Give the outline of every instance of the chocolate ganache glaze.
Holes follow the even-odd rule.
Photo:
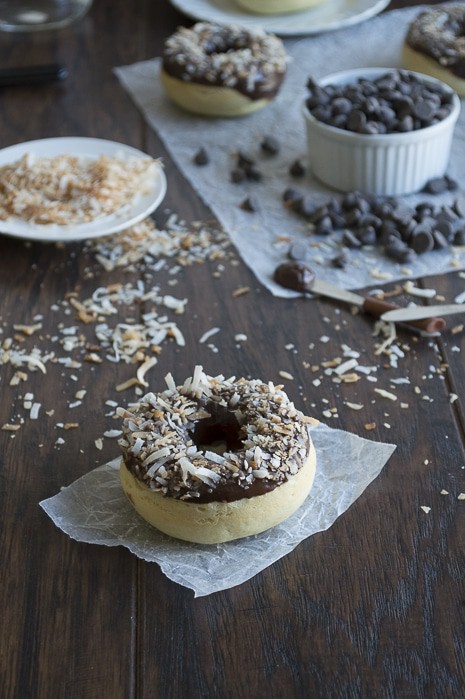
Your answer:
[[[118,409],[118,413],[123,419],[123,438],[119,441],[125,464],[135,477],[150,488],[167,496],[193,503],[230,502],[267,493],[285,482],[304,465],[310,449],[310,439],[307,427],[309,419],[297,410],[279,386],[257,380],[251,381],[209,377],[202,373],[193,390],[190,384],[170,389],[160,394],[148,394],[137,404],[129,409]]]
[[[201,22],[189,29],[181,28],[166,41],[162,61],[162,68],[167,74],[182,81],[216,87],[224,87],[234,89],[252,100],[271,99],[277,94],[285,75],[287,63],[287,56],[281,40],[260,30],[251,31],[234,26],[219,26]]]

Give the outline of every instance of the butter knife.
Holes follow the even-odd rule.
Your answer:
[[[411,306],[403,308],[399,308],[388,311],[382,314],[381,319],[393,322],[408,322],[414,320],[428,319],[439,314],[442,316],[463,313],[465,312],[465,304],[445,304],[443,305],[419,306]]]
[[[406,309],[378,298],[367,296],[363,296],[354,292],[343,289],[323,280],[315,279],[311,284],[308,290],[313,293],[340,301],[350,305],[354,305],[359,308],[364,312],[374,317],[395,322],[401,322],[414,328],[420,330],[430,333],[436,333],[441,331],[446,327],[446,322],[442,317],[438,317],[433,314],[427,314],[426,316],[407,318],[401,317],[400,319],[389,317],[392,313],[401,311],[413,311],[414,309]],[[428,307],[430,308],[442,309],[442,306]]]

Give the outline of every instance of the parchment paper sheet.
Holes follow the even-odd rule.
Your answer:
[[[301,508],[287,521],[267,532],[237,541],[215,546],[207,546],[185,543],[164,535],[149,525],[137,514],[124,495],[119,480],[119,458],[99,467],[40,504],[56,525],[72,538],[82,542],[112,546],[123,545],[141,559],[158,563],[167,577],[178,583],[194,590],[195,596],[203,596],[241,584],[293,550],[299,543],[314,533],[328,529],[338,517],[344,513],[378,475],[395,449],[395,445],[366,440],[355,435],[320,424],[311,431],[317,454],[317,472],[311,493]]]
[[[261,283],[277,296],[296,296],[295,292],[284,289],[273,282],[272,277],[275,267],[284,260],[289,244],[277,241],[277,237],[283,235],[296,239],[309,239],[305,224],[283,207],[282,194],[287,187],[292,186],[311,196],[314,201],[325,201],[336,193],[321,185],[309,175],[303,180],[288,176],[288,167],[297,157],[306,162],[306,141],[302,108],[306,93],[305,85],[310,76],[317,78],[342,70],[363,67],[400,67],[401,46],[409,23],[422,8],[414,7],[375,17],[360,25],[318,36],[284,42],[291,61],[283,88],[275,102],[258,113],[239,119],[210,119],[193,116],[172,105],[165,95],[159,80],[159,60],[155,59],[115,69],[117,76],[149,123],[162,139],[182,172],[212,210],[230,236],[244,261],[253,271]],[[328,262],[335,254],[338,234],[334,242],[315,237],[322,241],[322,247],[313,250],[309,261],[320,277],[348,288],[357,288],[378,283],[372,273],[374,268],[391,275],[392,280],[404,277],[402,266],[388,260],[379,252],[349,251],[350,262],[344,271],[334,269]],[[263,182],[235,185],[229,181],[233,162],[231,152],[240,149],[257,159],[257,164],[264,174]],[[462,108],[455,134],[448,174],[459,182],[462,192],[465,188],[465,108]],[[450,271],[451,251],[434,251],[421,256],[408,267],[414,277]],[[260,142],[266,134],[276,135],[282,146],[280,154],[274,157],[260,156]],[[409,204],[430,199],[437,204],[452,202],[457,193],[447,193],[440,196],[414,195],[404,198]],[[260,200],[260,212],[246,213],[238,206],[250,192]],[[203,167],[195,166],[191,161],[199,146],[205,146],[211,158],[210,165]],[[461,252],[458,256],[461,267],[465,265],[465,255]]]

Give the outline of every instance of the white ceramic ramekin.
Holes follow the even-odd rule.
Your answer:
[[[448,165],[454,129],[460,110],[460,101],[455,92],[452,112],[443,120],[431,126],[410,132],[375,135],[360,134],[330,126],[316,120],[304,104],[304,112],[307,128],[308,154],[311,169],[315,177],[325,184],[340,191],[356,190],[389,196],[401,195],[420,191],[430,179],[444,175]],[[319,85],[341,85],[355,83],[358,78],[375,79],[393,69],[387,68],[371,68],[345,71],[330,75],[319,81]],[[414,73],[427,84],[438,83],[449,89],[444,83],[425,75]]]

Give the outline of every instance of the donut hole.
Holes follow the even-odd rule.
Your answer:
[[[204,451],[211,451],[222,454],[228,451],[234,452],[240,450],[243,446],[241,436],[241,426],[234,413],[224,407],[214,404],[206,406],[206,410],[211,416],[199,420],[189,432],[190,437],[199,450]]]

